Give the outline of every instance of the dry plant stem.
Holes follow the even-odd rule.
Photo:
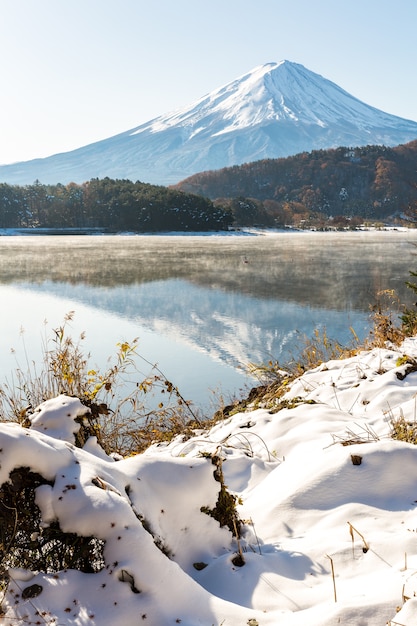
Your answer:
[[[235,537],[237,542],[239,556],[240,556],[242,564],[246,563],[245,562],[239,537],[239,533],[237,527],[235,517],[233,520],[233,524],[235,533]]]
[[[334,601],[337,602],[337,597],[336,588],[335,577],[333,560],[330,556],[326,554],[326,557],[330,560],[332,577],[333,582],[334,596]]]
[[[254,532],[258,547],[259,551],[259,554],[262,555],[260,543],[257,535],[254,523],[252,518],[250,518],[250,522],[252,526]]]
[[[329,445],[332,445],[339,443],[343,446],[345,446],[375,442],[380,440],[377,434],[373,430],[370,426],[366,425],[365,426],[355,423],[355,424],[361,432],[357,433],[350,428],[346,429],[345,435],[338,435],[332,434],[333,443]]]
[[[179,391],[178,388],[173,386],[173,390],[175,394],[187,408],[193,418],[196,422],[196,423],[201,424],[201,422],[197,416],[195,414],[191,408],[189,402],[187,402]],[[166,379],[163,373],[156,365],[157,364],[153,364],[140,354],[140,358],[149,365],[156,371],[166,380]]]
[[[262,437],[261,437],[256,433],[250,432],[246,433],[242,432],[240,433],[234,433],[228,436],[221,441],[221,444],[224,444],[234,437],[239,438],[240,437],[246,441],[248,445],[248,449],[250,450],[250,454],[252,457],[254,456],[252,448],[248,438],[248,435],[256,437],[261,441],[265,448],[268,455],[268,461],[271,461],[271,454],[265,442]]]
[[[369,548],[369,546],[364,537],[348,520],[349,529],[352,540],[352,555],[354,552],[354,532],[356,532],[358,536],[362,539],[364,545],[363,550],[364,553],[368,552]]]
[[[340,404],[337,396],[336,389],[337,388],[333,387],[334,395],[337,405],[337,407],[340,411],[341,409]]]

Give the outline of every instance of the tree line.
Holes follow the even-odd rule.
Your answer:
[[[417,218],[417,141],[391,148],[385,146],[345,147],[301,153],[292,157],[264,160],[197,174],[182,181],[175,188],[205,196],[222,205],[232,207],[239,200],[241,210],[246,202],[258,221],[272,219],[277,224],[292,223],[321,216],[325,220],[331,218],[340,222],[355,219],[383,220],[394,215],[409,214],[413,219]]]
[[[109,231],[155,232],[160,231],[202,231],[227,229],[234,220],[230,210],[214,205],[209,199],[182,191],[128,180],[115,180],[105,178],[91,180],[82,184],[67,184],[45,185],[36,180],[32,185],[18,186],[0,182],[0,228],[51,228],[56,229],[71,228],[75,229],[90,228],[97,228]]]
[[[261,226],[268,227],[288,225],[323,227],[354,227],[364,221],[406,220],[417,223],[417,141],[391,148],[385,146],[343,147],[330,150],[318,150],[285,158],[264,160],[197,174],[170,188],[127,180],[93,179],[82,184],[67,184],[45,185],[36,180],[32,185],[18,186],[0,183],[0,228],[34,228],[73,229],[94,228],[112,232],[129,231],[137,232],[226,230],[231,226]]]

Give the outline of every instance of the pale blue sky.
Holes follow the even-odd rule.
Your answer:
[[[132,128],[161,114],[189,104],[200,97],[264,63],[286,59],[297,62],[331,80],[361,100],[387,112],[417,121],[417,0],[179,0],[0,0],[0,42],[1,68],[0,163],[26,160],[72,149]]]

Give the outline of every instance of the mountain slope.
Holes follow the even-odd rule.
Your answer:
[[[189,106],[159,117],[128,131],[73,151],[35,160],[0,167],[0,181],[16,184],[26,184],[38,179],[45,183],[83,182],[93,177],[127,178],[159,184],[171,184],[200,171],[220,168],[266,158],[282,157],[313,149],[374,144],[394,146],[417,138],[417,123],[385,113],[363,103],[330,81],[298,64],[287,61],[259,66],[247,74],[208,94]]]

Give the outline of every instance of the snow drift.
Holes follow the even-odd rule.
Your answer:
[[[374,349],[343,360],[333,360],[307,372],[293,383],[278,403],[240,412],[186,441],[181,436],[166,445],[151,446],[144,454],[118,460],[106,455],[92,436],[81,449],[73,443],[86,409],[77,399],[60,396],[44,403],[30,417],[30,428],[7,422],[0,426],[0,484],[8,484],[12,470],[26,466],[49,481],[35,490],[43,525],[33,529],[35,535],[57,520],[64,531],[102,540],[104,567],[92,574],[69,569],[52,573],[14,568],[9,571],[10,581],[2,597],[3,623],[92,624],[103,626],[146,624],[156,626],[236,625],[265,626],[329,626],[337,623],[375,626],[388,623],[412,626],[417,618],[416,484],[417,446],[391,438],[393,420],[402,419],[413,425],[416,419],[417,372],[415,366],[417,339],[409,339],[399,348]],[[238,512],[243,524],[242,548],[245,565],[237,566],[234,558],[239,547],[230,530],[201,510],[215,505],[220,485],[214,478],[211,456],[220,455],[227,489],[239,498]]]

